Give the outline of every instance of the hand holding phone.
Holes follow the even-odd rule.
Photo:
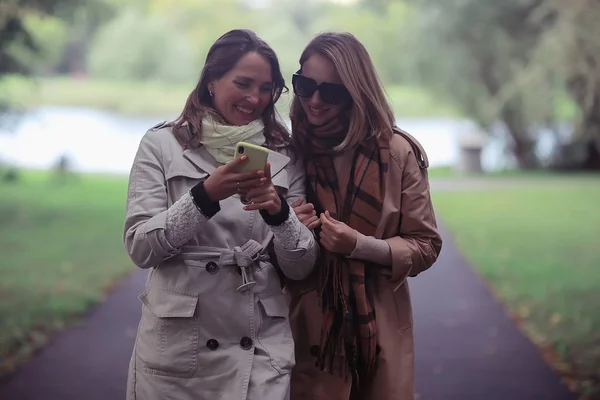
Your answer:
[[[270,164],[267,162],[264,172],[264,183],[248,191],[247,197],[252,204],[244,206],[244,210],[249,211],[264,210],[273,215],[278,214],[282,209],[282,201],[276,189],[271,180],[271,171]]]
[[[245,154],[236,158],[228,164],[218,167],[204,182],[204,188],[212,201],[221,201],[233,195],[238,194],[243,195],[253,188],[263,185],[267,181],[264,170],[251,170],[247,172],[237,172],[246,169],[248,158]]]

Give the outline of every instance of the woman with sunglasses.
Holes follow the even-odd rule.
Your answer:
[[[170,123],[162,123],[149,130],[141,140],[130,175],[124,237],[127,251],[136,266],[149,270],[146,289],[141,295],[142,313],[129,370],[127,399],[227,400],[262,399],[284,400],[289,398],[290,374],[295,361],[287,300],[282,290],[281,275],[291,280],[305,278],[314,267],[318,246],[312,233],[298,220],[288,204],[304,196],[304,169],[290,151],[289,132],[276,118],[274,105],[286,86],[274,51],[251,30],[233,30],[220,37],[209,50],[199,81],[191,93],[179,118]],[[235,145],[241,141],[269,148],[268,162],[263,171],[237,172],[237,168],[246,162],[245,155],[234,160]]]
[[[413,342],[411,304],[407,279],[427,269],[436,261],[442,245],[430,197],[427,171],[428,163],[425,152],[415,139],[395,126],[395,120],[367,51],[355,37],[347,33],[326,33],[315,36],[300,56],[300,69],[293,77],[294,98],[291,109],[292,138],[304,157],[307,180],[307,203],[296,202],[293,206],[298,218],[308,227],[315,230],[321,245],[321,255],[311,276],[302,281],[287,282],[286,290],[291,295],[290,316],[295,342],[296,365],[292,373],[292,399],[331,400],[366,399],[405,400],[414,399]]]

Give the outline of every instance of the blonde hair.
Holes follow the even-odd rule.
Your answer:
[[[344,141],[334,150],[343,150],[354,147],[359,144],[369,135],[380,136],[391,138],[395,124],[394,116],[375,68],[367,50],[355,36],[347,32],[325,32],[314,37],[301,54],[299,62],[301,66],[314,54],[319,54],[333,63],[342,82],[351,95],[353,103],[348,112],[349,120],[349,129]],[[304,116],[304,112],[296,95],[291,104],[290,116],[292,120],[296,120]]]

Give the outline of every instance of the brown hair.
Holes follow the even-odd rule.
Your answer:
[[[263,111],[262,118],[264,125],[264,134],[268,148],[290,143],[290,136],[286,127],[278,121],[275,104],[283,92],[288,90],[276,55],[272,48],[252,31],[245,29],[236,29],[226,33],[216,40],[209,50],[198,82],[188,98],[181,114],[177,119],[171,122],[173,133],[181,144],[187,148],[196,148],[201,146],[202,120],[207,114],[221,121],[223,119],[214,108],[213,101],[208,88],[209,83],[222,77],[230,71],[245,54],[255,52],[265,58],[270,64],[273,84],[272,99]]]
[[[352,98],[352,104],[346,112],[349,119],[349,127],[347,135],[341,144],[334,149],[342,150],[354,147],[360,143],[369,135],[379,136],[384,135],[391,138],[395,124],[394,114],[389,104],[373,63],[366,49],[356,37],[346,32],[326,32],[318,35],[308,44],[302,53],[299,62],[301,67],[313,54],[319,54],[331,61],[334,65],[343,84],[349,92]],[[289,117],[293,120],[306,117],[297,96],[293,98]]]

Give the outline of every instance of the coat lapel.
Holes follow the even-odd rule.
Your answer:
[[[268,161],[271,166],[271,174],[272,178],[281,172],[287,165],[290,161],[290,157],[280,153],[270,150],[269,151]]]
[[[183,156],[197,168],[207,173],[208,174],[212,174],[220,165],[204,147],[193,149],[187,149],[183,151]]]

